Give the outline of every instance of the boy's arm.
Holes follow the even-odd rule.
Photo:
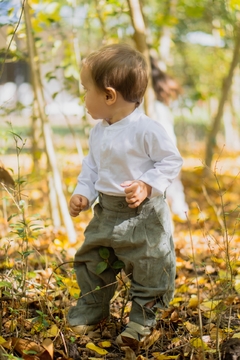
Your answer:
[[[77,180],[77,185],[73,193],[73,197],[76,195],[81,196],[87,199],[88,203],[86,207],[82,208],[81,211],[86,210],[93,204],[96,199],[98,195],[98,193],[95,189],[95,184],[97,180],[98,176],[98,169],[92,153],[91,146],[91,136],[90,134],[89,145],[89,152],[87,156],[83,159],[82,168]]]
[[[145,133],[144,140],[145,151],[149,157],[153,162],[153,167],[148,170],[140,176],[139,180],[147,184],[152,187],[151,195],[148,197],[153,197],[158,196],[163,194],[167,188],[178,175],[181,169],[183,162],[183,160],[177,148],[163,127],[159,123],[154,122],[151,129]]]

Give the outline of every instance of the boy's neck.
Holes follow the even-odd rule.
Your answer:
[[[130,103],[123,100],[123,101],[118,102],[114,108],[113,109],[113,113],[112,117],[104,119],[111,125],[120,121],[131,114],[136,108],[136,104],[134,103]]]

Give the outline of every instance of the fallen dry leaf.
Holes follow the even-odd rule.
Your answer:
[[[103,348],[107,348],[112,346],[111,342],[109,341],[102,341],[98,343],[98,347],[99,346]]]
[[[122,360],[136,360],[136,355],[134,351],[129,347],[123,346],[125,347],[121,347],[121,350],[125,352],[125,358]]]
[[[12,348],[22,356],[26,360],[52,360],[53,358],[53,346],[51,350],[51,346],[49,342],[49,340],[42,344],[45,346],[42,346],[32,341],[27,340],[18,338],[11,338],[10,340],[3,344],[1,345],[5,348],[10,349]],[[48,350],[50,350],[52,354],[50,354]],[[45,339],[48,340],[50,339]]]
[[[4,344],[5,342],[6,344],[6,341],[1,335],[0,338],[0,345]]]
[[[145,338],[143,342],[140,343],[140,347],[146,350],[150,348],[159,338],[161,335],[161,331],[154,329],[150,335]]]
[[[44,339],[42,343],[42,347],[44,347],[51,357],[53,360],[54,350],[54,346],[52,340],[47,338],[48,339]]]
[[[155,352],[152,354],[154,357],[154,359],[159,360],[174,360],[178,358],[180,356],[178,355],[167,355]]]
[[[94,343],[90,342],[86,344],[86,348],[87,348],[94,351],[100,355],[105,355],[109,352],[108,351],[95,345]]]

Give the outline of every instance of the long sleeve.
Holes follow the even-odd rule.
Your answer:
[[[95,188],[95,184],[98,178],[98,169],[93,156],[91,146],[91,136],[90,134],[89,145],[89,152],[87,156],[83,159],[82,168],[77,180],[77,185],[73,193],[73,195],[78,194],[85,196],[89,201],[89,206],[91,206],[96,199],[98,195],[98,191]]]
[[[163,193],[166,189],[172,182],[177,176],[181,169],[183,161],[175,145],[169,137],[165,130],[158,123],[161,132],[161,136],[160,138],[156,132],[146,132],[144,140],[145,140],[145,145],[146,151],[149,157],[153,162],[153,167],[142,174],[139,178],[139,180],[143,181],[151,186],[152,186],[152,190],[151,197],[157,196]]]

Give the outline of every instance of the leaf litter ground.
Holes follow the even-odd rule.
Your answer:
[[[2,218],[1,225],[2,238],[0,253],[1,262],[0,293],[0,324],[1,328],[0,343],[0,358],[45,360],[80,359],[124,359],[128,360],[161,359],[219,359],[222,346],[229,339],[238,343],[240,336],[240,270],[239,245],[240,241],[239,218],[239,202],[240,194],[239,179],[230,171],[221,175],[204,177],[202,168],[184,169],[182,177],[190,210],[185,221],[173,218],[177,265],[176,288],[175,296],[168,309],[157,312],[157,325],[155,331],[140,348],[133,351],[130,347],[119,349],[115,342],[116,337],[127,324],[131,303],[128,299],[130,282],[124,274],[116,279],[117,289],[111,304],[111,318],[100,325],[98,329],[88,335],[76,336],[68,326],[66,319],[68,308],[76,302],[79,292],[72,266],[72,260],[76,250],[83,238],[83,232],[92,215],[90,210],[74,221],[78,234],[79,244],[68,244],[65,228],[53,229],[46,217],[43,222],[45,230],[29,231],[24,241],[19,228],[16,235],[9,233],[8,225]],[[39,187],[32,185],[27,198],[39,199],[39,209],[32,209],[40,212],[43,219],[47,208],[41,205],[47,202],[43,195],[46,184],[42,181]],[[8,203],[8,214],[13,211]],[[32,219],[29,214],[28,226]]]

